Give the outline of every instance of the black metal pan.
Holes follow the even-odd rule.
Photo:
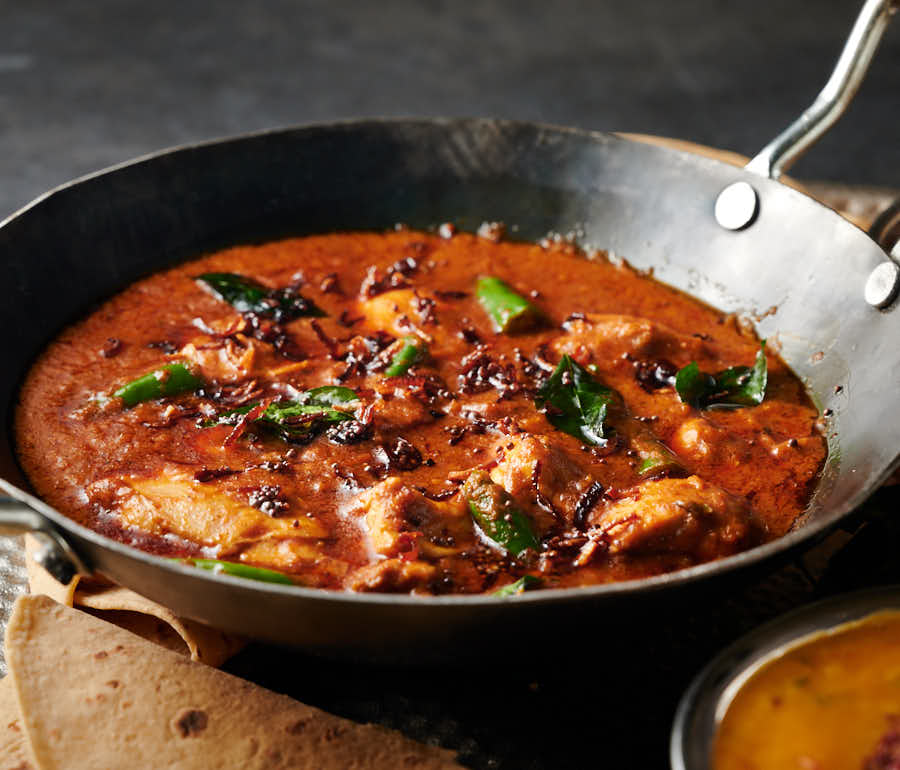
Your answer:
[[[335,654],[425,653],[505,643],[556,624],[625,617],[661,597],[667,602],[727,577],[765,565],[819,539],[865,500],[897,464],[900,447],[900,314],[896,305],[898,267],[876,242],[828,208],[775,180],[785,163],[836,118],[858,83],[891,11],[889,0],[868,0],[830,84],[804,116],[745,169],[603,133],[493,120],[370,120],[279,130],[172,150],[127,163],[53,190],[0,225],[0,283],[4,291],[0,322],[6,331],[0,380],[0,523],[10,532],[33,530],[44,540],[41,561],[60,577],[94,569],[187,617],[233,632]],[[466,596],[430,598],[333,592],[244,581],[173,564],[88,531],[27,493],[10,438],[10,416],[22,378],[42,347],[68,323],[133,280],[184,259],[230,244],[315,232],[386,228],[399,221],[423,229],[449,219],[471,230],[484,219],[516,224],[523,239],[576,231],[581,242],[606,248],[722,310],[758,317],[759,335],[778,340],[783,355],[828,417],[829,461],[808,510],[788,536],[740,555],[654,578],[576,589],[537,591],[509,600]]]

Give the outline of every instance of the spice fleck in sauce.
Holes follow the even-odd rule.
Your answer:
[[[167,555],[275,571],[275,578],[325,588],[434,594],[496,591],[521,579],[520,589],[580,585],[642,577],[716,559],[784,534],[805,507],[826,452],[816,412],[795,375],[738,322],[601,254],[590,261],[570,247],[504,242],[493,227],[481,237],[442,227],[443,237],[412,231],[331,234],[228,249],[140,280],[60,335],[37,361],[23,388],[15,422],[20,460],[39,494],[67,515],[113,538]]]

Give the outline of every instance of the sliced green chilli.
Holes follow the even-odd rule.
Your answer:
[[[425,355],[425,343],[415,336],[408,336],[404,338],[402,346],[399,351],[395,354],[389,366],[384,373],[386,377],[396,377],[401,376],[407,372],[409,368],[423,359]]]
[[[131,381],[114,392],[115,397],[121,398],[126,407],[131,407],[142,402],[179,394],[196,390],[204,385],[204,380],[195,374],[182,363],[173,363],[161,366],[156,370]]]
[[[467,502],[472,517],[485,536],[502,550],[516,556],[528,549],[538,550],[539,544],[529,519],[516,505],[505,489],[493,482],[484,470],[475,470],[468,477],[462,488],[462,493]]]
[[[478,279],[476,286],[476,296],[482,307],[491,319],[496,332],[513,333],[528,331],[541,324],[544,318],[540,310],[525,298],[518,294],[507,284],[499,278],[492,276],[483,276]]]
[[[293,585],[294,581],[288,576],[283,573],[274,570],[238,563],[212,559],[190,557],[182,559],[174,559],[173,561],[190,565],[202,569],[213,572],[251,580],[288,585]]]

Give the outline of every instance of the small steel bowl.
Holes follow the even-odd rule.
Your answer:
[[[762,666],[801,644],[882,611],[900,610],[900,584],[843,594],[797,609],[763,625],[739,639],[721,652],[696,677],[683,696],[676,711],[670,742],[670,761],[672,770],[711,770],[712,751],[717,731],[727,709],[740,689]]]

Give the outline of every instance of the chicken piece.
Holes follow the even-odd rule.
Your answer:
[[[273,560],[265,559],[267,564],[277,569],[291,569],[301,562],[317,559],[318,551],[307,541],[327,537],[328,531],[319,521],[306,517],[273,517],[208,485],[194,481],[191,477],[174,469],[168,469],[157,477],[108,479],[95,483],[99,495],[103,489],[115,489],[110,503],[123,524],[159,536],[172,534],[202,545],[219,548],[220,554],[241,552],[252,542],[262,549],[265,542]],[[275,550],[276,541],[291,541],[292,545]]]
[[[391,477],[364,492],[359,498],[372,549],[379,554],[390,557],[406,554],[422,553],[429,556],[438,557],[458,553],[474,542],[474,531],[466,504],[459,495],[440,501],[431,500],[420,492],[406,485],[398,477]]]
[[[360,592],[415,592],[430,593],[426,587],[437,577],[438,572],[436,567],[423,561],[392,558],[358,568],[344,583],[348,590]]]
[[[538,532],[542,534],[556,524],[563,522],[572,523],[578,501],[594,481],[568,454],[545,437],[528,434],[521,434],[504,438],[502,446],[504,450],[502,459],[490,472],[491,480],[503,487],[514,499],[516,503],[530,514]]]
[[[389,400],[380,399],[373,402],[372,411],[375,427],[382,431],[400,431],[409,430],[418,426],[434,422],[435,418],[426,405],[412,398],[393,398]]]
[[[687,420],[679,426],[673,435],[670,444],[676,452],[701,463],[714,463],[734,466],[750,460],[752,455],[751,447],[746,440],[700,416]]]
[[[179,352],[181,356],[194,363],[201,371],[205,379],[220,382],[234,382],[250,377],[257,365],[259,342],[239,334],[234,337],[223,338],[200,337],[185,345]]]
[[[399,338],[409,335],[413,335],[423,340],[431,352],[438,355],[460,353],[467,349],[467,344],[453,331],[464,325],[458,316],[458,309],[451,303],[441,300],[422,291],[410,289],[395,289],[361,301],[360,308],[370,328],[387,332]]]
[[[762,541],[765,533],[764,527],[743,501],[695,476],[684,478],[671,478],[647,481],[632,489],[628,496],[599,507],[591,518],[592,533],[599,536],[607,545],[609,553],[673,554],[686,556],[693,563],[700,563],[738,552]]]
[[[377,430],[396,431],[408,430],[417,426],[434,422],[436,410],[444,406],[452,395],[441,380],[430,373],[385,378],[381,373],[367,378],[365,385],[377,393],[378,397],[372,403],[374,422]]]
[[[412,332],[414,326],[419,327],[423,325],[416,307],[417,298],[415,292],[411,289],[395,289],[377,295],[361,302],[361,308],[369,326],[376,329],[386,331],[397,337],[401,337]]]
[[[257,337],[247,336],[247,321],[239,316],[208,322],[199,318],[194,320],[194,325],[201,333],[181,348],[179,354],[193,363],[199,368],[206,379],[218,382],[236,382],[252,377],[265,376],[275,378],[310,367],[310,362],[289,359],[280,354],[270,342],[263,342]],[[318,338],[312,337],[318,345]],[[307,336],[312,336],[308,329]]]
[[[662,324],[635,316],[608,314],[589,314],[586,318],[568,321],[567,332],[552,343],[554,350],[561,355],[565,353],[582,362],[595,362],[602,368],[607,368],[614,362],[621,360],[627,355],[633,360],[665,360],[684,365],[706,354],[706,344],[700,339],[690,335],[682,334]]]
[[[325,555],[314,540],[294,538],[283,539],[275,537],[269,537],[247,545],[242,545],[239,550],[239,560],[251,564],[260,564],[287,571],[291,571],[299,565],[303,565],[302,584],[309,587],[335,588],[340,587],[351,566],[347,561]],[[226,557],[230,555],[222,552],[220,556]]]

